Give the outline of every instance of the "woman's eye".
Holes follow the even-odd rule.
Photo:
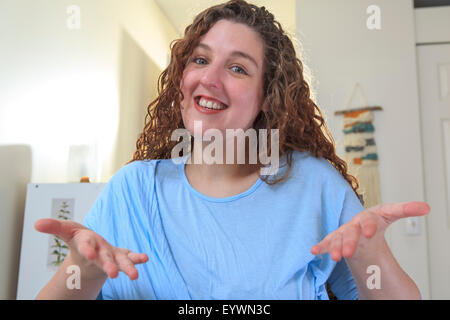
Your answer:
[[[203,58],[194,58],[193,61],[197,64],[205,64],[206,62],[207,61]]]
[[[238,66],[233,66],[232,69],[236,70],[237,73],[240,73],[246,75],[247,73],[246,74],[245,70]]]
[[[202,65],[207,64],[207,60],[201,57],[196,57],[198,58],[193,58],[192,61],[196,64]],[[238,66],[233,66],[231,69],[236,72],[245,75],[247,75],[246,71],[242,68]]]

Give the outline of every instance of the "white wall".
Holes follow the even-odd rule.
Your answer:
[[[31,151],[28,146],[18,145],[13,146],[0,146],[0,232],[0,300],[7,299],[14,299],[16,296],[16,291],[18,280],[19,254],[21,246],[23,219],[24,215],[27,184],[31,176]]]
[[[415,10],[415,20],[416,42],[421,44],[430,43],[450,42],[449,34],[450,26],[450,6],[441,6],[443,7],[420,8]]]
[[[408,0],[296,0],[297,36],[304,48],[305,62],[312,71],[315,80],[312,84],[317,91],[317,103],[326,114],[326,119],[331,131],[337,142],[339,154],[343,156],[342,116],[335,116],[333,112],[345,108],[356,81],[360,83],[365,93],[369,105],[380,105],[385,110],[375,112],[375,136],[378,152],[382,202],[424,201],[424,191],[417,77],[415,47],[414,11],[412,1]],[[425,300],[429,297],[428,266],[427,247],[424,220],[422,216],[422,233],[418,236],[406,236],[405,219],[396,222],[388,230],[387,238],[393,253],[402,267],[417,283]],[[368,30],[366,23],[369,16],[366,11],[370,5],[377,5],[381,10],[381,30]],[[361,105],[362,100],[357,96],[352,105],[357,106]]]
[[[160,71],[166,66],[169,44],[178,34],[153,0],[122,1],[118,0],[20,0],[1,0],[0,5],[0,61],[1,65],[0,80],[0,144],[30,144],[33,155],[32,182],[65,182],[71,179],[67,165],[70,145],[88,145],[97,150],[97,162],[90,165],[91,182],[107,181],[116,169],[111,163],[119,121],[121,97],[121,79],[124,75],[122,55],[129,52],[122,47],[131,40],[146,54],[153,65],[152,70]],[[66,11],[71,4],[80,7],[81,29],[70,30],[67,26],[67,22],[73,14]],[[138,130],[143,128],[143,118]],[[150,101],[144,101],[143,109]],[[124,41],[124,35],[130,39]]]

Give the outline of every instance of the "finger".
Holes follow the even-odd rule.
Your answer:
[[[116,260],[120,269],[121,270],[126,274],[127,274],[131,281],[132,280],[136,280],[138,277],[138,272],[133,263],[128,257],[128,256],[122,253],[117,253],[115,257]]]
[[[431,209],[429,205],[425,202],[421,202],[415,201],[413,202],[408,202],[403,205],[403,207],[404,211],[407,216],[420,216],[425,215],[429,213]]]
[[[377,222],[377,218],[374,213],[370,212],[363,213],[365,214],[360,215],[359,222],[359,227],[360,225],[362,235],[367,238],[371,238],[376,232],[378,227]]]
[[[333,238],[331,242],[330,251],[331,258],[335,261],[340,261],[342,257],[342,238],[343,240],[342,233],[340,232],[335,232]]]
[[[104,272],[111,278],[116,278],[118,275],[119,269],[116,262],[115,261],[111,252],[107,249],[101,249],[99,253],[99,263]]]
[[[149,259],[147,255],[142,253],[138,253],[130,252],[128,254],[128,258],[135,264],[139,264],[147,262]]]
[[[78,244],[77,245],[77,249],[80,254],[85,258],[89,260],[93,260],[98,257],[97,256],[96,249],[95,240],[89,237],[83,240],[80,240]]]
[[[360,229],[359,225],[355,224],[349,224],[347,230],[343,235],[343,241],[342,239],[343,247],[343,255],[345,258],[349,258],[353,255],[356,250],[359,241],[361,229]]]
[[[390,223],[402,218],[410,217],[415,216],[421,216],[425,215],[430,212],[430,207],[426,202],[412,201],[414,202],[391,203],[381,204],[371,208],[367,210],[381,216]]]
[[[67,221],[48,218],[40,219],[36,221],[34,226],[36,230],[40,232],[52,234],[61,238],[64,242],[68,243],[72,238],[75,232],[85,227],[75,222],[71,221]]]
[[[329,247],[333,233],[328,234],[323,240],[311,248],[311,253],[316,255],[323,254],[329,252]]]

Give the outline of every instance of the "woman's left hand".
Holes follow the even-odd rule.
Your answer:
[[[353,257],[366,248],[370,247],[378,241],[384,240],[384,235],[388,226],[398,219],[410,217],[426,215],[430,210],[429,204],[422,202],[406,202],[404,203],[391,203],[381,204],[362,211],[347,223],[341,226],[336,230],[328,235],[320,242],[311,248],[311,253],[316,255],[320,254],[329,253],[334,261],[340,261],[342,257],[347,258]]]

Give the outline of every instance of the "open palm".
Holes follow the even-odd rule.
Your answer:
[[[341,226],[336,230],[329,234],[321,241],[311,248],[311,253],[316,255],[321,254],[330,253],[332,259],[336,261],[340,261],[342,257],[349,258],[362,251],[368,241],[376,241],[384,239],[384,234],[388,226],[399,219],[410,217],[426,215],[430,210],[428,203],[415,201],[416,202],[392,203],[381,204],[362,211],[347,223]]]
[[[50,217],[36,221],[34,226],[37,231],[54,235],[62,239],[70,247],[70,253],[76,262],[88,266],[93,265],[97,266],[99,274],[106,273],[110,278],[114,278],[118,276],[118,272],[122,270],[132,280],[138,279],[138,272],[134,265],[144,263],[149,260],[147,255],[142,253],[135,253],[127,249],[115,247],[110,244],[99,235],[93,231],[80,224],[73,221],[51,219]]]

